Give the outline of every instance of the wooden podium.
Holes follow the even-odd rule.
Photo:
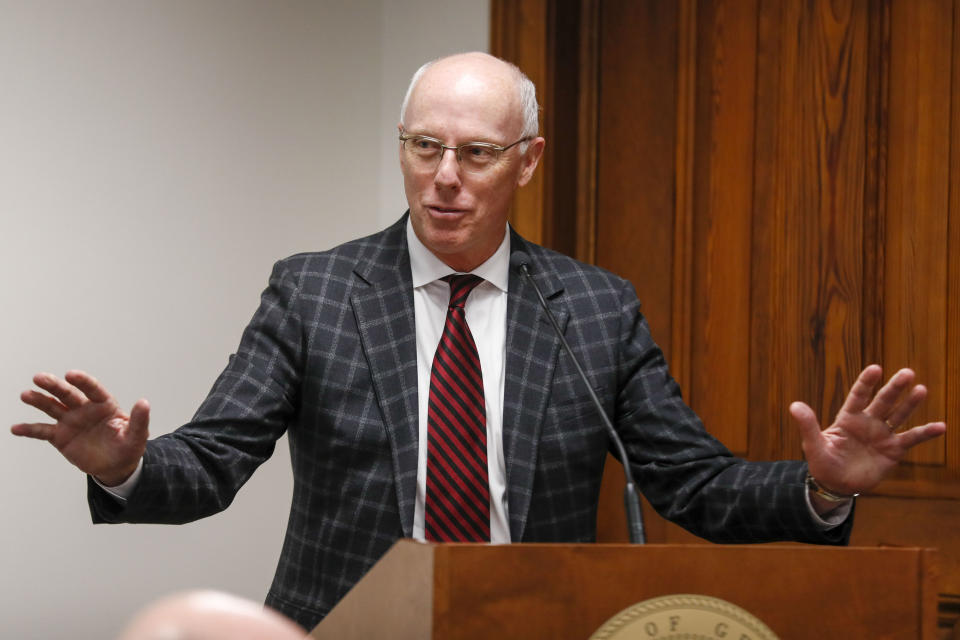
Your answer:
[[[310,634],[312,638],[360,639],[365,638],[427,639],[566,638],[586,640],[609,619],[639,601],[672,594],[702,594],[731,602],[764,622],[780,638],[858,638],[935,639],[937,594],[934,551],[914,548],[848,548],[781,545],[692,545],[430,544],[401,539]]]

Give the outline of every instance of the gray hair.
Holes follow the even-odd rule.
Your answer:
[[[513,73],[517,88],[523,122],[521,137],[536,137],[539,133],[539,107],[536,95],[536,88],[534,84],[519,67],[507,61],[501,60]],[[439,58],[423,64],[412,77],[402,103],[400,114],[400,123],[404,123],[407,107],[414,88],[426,71],[434,64],[445,58]],[[520,147],[521,153],[525,152],[528,145],[525,141]]]

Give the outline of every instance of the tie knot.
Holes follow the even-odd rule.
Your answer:
[[[451,291],[450,296],[449,307],[454,307],[463,308],[466,300],[471,291],[484,280],[482,278],[473,274],[455,274],[441,278],[445,281],[449,283]]]

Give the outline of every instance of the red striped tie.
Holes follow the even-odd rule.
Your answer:
[[[490,541],[490,504],[487,460],[485,404],[479,355],[472,335],[465,319],[464,304],[471,291],[483,280],[478,275],[450,275],[443,279],[450,284],[451,294],[444,329],[432,364],[428,411],[428,453],[425,510],[425,538],[434,541]]]

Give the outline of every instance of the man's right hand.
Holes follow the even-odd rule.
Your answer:
[[[136,469],[144,453],[148,436],[149,404],[145,399],[137,400],[129,415],[121,410],[115,398],[92,376],[82,371],[69,371],[62,380],[51,374],[43,373],[35,375],[32,381],[46,393],[35,390],[24,391],[21,395],[21,400],[47,414],[55,423],[24,423],[13,425],[10,431],[15,435],[48,441],[70,462],[106,486],[116,486],[128,479]]]

